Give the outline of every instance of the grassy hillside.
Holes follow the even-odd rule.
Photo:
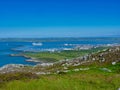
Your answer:
[[[78,65],[74,64],[77,63],[74,61],[77,61],[78,63],[82,62],[78,59],[73,59],[73,61],[64,63],[58,63],[52,66],[40,67],[39,65],[35,68],[36,67],[31,68],[33,67],[30,68],[31,72],[28,72],[29,69],[28,68],[26,72],[13,72],[5,74],[0,74],[0,90],[118,90],[120,87],[120,47],[115,47],[117,48],[112,48],[105,51],[98,52],[91,55],[90,56],[88,59],[89,62],[88,62]],[[50,71],[51,71],[51,73],[51,74],[44,74],[46,75],[39,74],[35,74],[35,70],[37,70],[37,72]],[[67,66],[69,67],[65,66],[69,63],[74,65]],[[59,71],[61,72],[55,73],[54,72]],[[53,73],[52,73],[52,71],[54,71]],[[78,62],[79,60],[80,62]],[[89,69],[86,69],[87,68]],[[65,72],[66,71],[68,72]]]
[[[31,79],[27,80],[28,79],[24,80],[16,80],[5,84],[1,89],[2,90],[117,90],[120,86],[120,74],[115,73],[117,74],[115,74],[106,72],[104,72],[97,70],[88,70],[90,71],[78,72],[72,72],[65,74],[54,75],[40,76],[40,78],[38,79],[32,80],[34,79],[30,80]]]
[[[99,66],[95,68],[94,66],[87,66],[91,69],[90,70],[84,71],[80,71],[76,72],[72,71],[67,73],[63,73],[48,75],[43,75],[37,76],[33,74],[27,73],[28,74],[22,73],[23,74],[17,73],[5,75],[1,77],[0,76],[1,80],[2,81],[4,77],[4,81],[1,84],[1,88],[0,90],[118,90],[116,89],[120,88],[120,63],[115,64],[117,65],[106,65],[105,67]],[[111,70],[113,72],[109,72],[105,70],[100,69],[103,68],[107,68]],[[83,67],[82,65],[81,67]]]

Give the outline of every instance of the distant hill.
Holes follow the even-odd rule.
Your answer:
[[[120,37],[120,35],[114,35],[111,37]]]

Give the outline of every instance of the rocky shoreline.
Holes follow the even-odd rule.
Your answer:
[[[41,61],[36,59],[36,58],[25,56],[27,55],[21,54],[11,54],[9,55],[13,57],[17,56],[21,56],[26,58],[26,60],[24,61],[28,62],[41,63],[43,63]]]
[[[40,60],[39,60],[36,58],[30,57],[22,53],[20,54],[11,54],[9,55],[13,57],[18,56],[25,57],[27,59],[24,61],[28,62],[39,63],[37,64],[42,63],[47,63],[49,62],[45,62],[45,59],[44,61]],[[120,45],[118,44],[108,44],[106,45],[101,45],[93,46],[90,48],[88,50],[92,48],[103,47],[111,47],[111,48],[115,47],[119,47]],[[82,48],[80,47],[79,47],[76,49],[73,50],[82,50],[78,48]],[[83,46],[87,48],[89,45],[87,46]],[[83,50],[84,50],[84,49],[83,48]],[[86,49],[85,48],[85,50],[86,50]],[[106,52],[106,49],[105,50]]]
[[[114,65],[119,62],[120,62],[120,47],[112,47],[112,48],[105,50],[92,54],[83,56],[84,57],[80,57],[69,60],[64,60],[52,63],[40,63],[34,66],[27,65],[17,64],[9,64],[4,66],[0,68],[0,72],[1,74],[5,73],[20,72],[31,72],[35,74],[55,74],[63,72],[65,73],[71,71],[76,71],[87,70],[91,69],[86,66],[93,64],[91,63],[95,63],[101,66],[107,64]],[[107,72],[112,72],[112,71],[106,68],[100,68],[100,70],[109,71]],[[77,68],[80,66],[85,64],[86,68]],[[32,62],[35,60],[31,59],[27,61],[32,61]],[[37,62],[37,61],[38,60],[34,61]],[[72,70],[71,68],[72,66]]]

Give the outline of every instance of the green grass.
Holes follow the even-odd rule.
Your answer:
[[[99,73],[97,73],[101,71],[94,70],[90,70],[90,71],[72,72],[66,74],[58,75],[54,75],[40,76],[40,79],[30,80],[16,80],[8,83],[4,85],[1,89],[2,90],[117,90],[120,86],[120,74],[108,73],[107,72]]]
[[[1,75],[0,76],[0,90],[118,90],[119,87],[120,89],[120,62],[116,62],[118,63],[116,65],[112,65],[111,62],[111,60],[107,60],[111,63],[105,63],[101,64],[94,62],[96,63],[86,64],[88,65],[84,64],[79,66],[73,66],[69,67],[70,72],[66,73],[62,73],[62,72],[58,74],[44,75],[37,76],[31,73],[12,73]],[[73,58],[74,56],[89,53],[97,52],[100,48],[98,49],[97,47],[97,49],[85,51],[83,50],[82,52],[78,51],[64,51],[60,53],[52,53],[45,52],[41,53],[35,53],[35,55],[39,55],[34,57],[34,53],[30,53],[27,55],[33,55],[33,57],[41,58],[43,56],[39,56],[41,55],[43,54],[44,57],[42,58],[53,58],[52,55],[53,54],[53,56],[55,55],[58,59],[56,60],[59,60],[62,56],[62,58],[67,57]],[[91,68],[88,70],[84,71],[80,71],[76,72],[72,71],[72,69],[76,69],[77,68]],[[101,69],[102,68],[106,68],[111,70],[113,72],[108,72]],[[46,53],[47,53],[49,54],[47,55]],[[54,67],[57,68],[57,66]],[[53,69],[55,68],[53,67],[52,67]],[[102,47],[101,49],[103,49]]]
[[[33,75],[29,73],[28,74],[22,73],[23,74],[19,73],[19,74],[16,73],[8,75],[0,76],[1,80],[4,78],[7,78],[3,80],[8,82],[4,82],[4,84],[1,84],[1,86],[0,90],[118,90],[116,89],[120,88],[120,72],[117,71],[120,70],[120,63],[115,64],[117,65],[106,65],[106,68],[108,68],[112,70],[112,72],[106,72],[99,69],[104,67],[98,67],[94,68],[93,66],[87,66],[92,69],[85,71],[73,72],[73,71],[66,73],[57,74],[47,75],[43,75],[39,76],[39,78]],[[11,78],[15,78],[13,80],[9,79]],[[28,76],[32,77],[32,78],[28,78]],[[9,81],[7,80],[11,80],[12,81]],[[15,77],[18,76],[17,78]],[[34,79],[33,76],[35,77]],[[19,77],[21,78],[18,78]]]
[[[54,53],[46,52],[32,53],[25,53],[26,56],[38,59],[39,60],[45,61],[49,62],[47,61],[52,62],[61,60],[70,59],[82,56],[87,54],[94,53],[101,50],[106,49],[106,47],[98,47],[100,48],[96,48],[88,50],[67,50],[59,52],[52,52]]]

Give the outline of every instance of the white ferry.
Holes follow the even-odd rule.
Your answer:
[[[32,43],[33,46],[42,46],[44,44],[40,43]]]

